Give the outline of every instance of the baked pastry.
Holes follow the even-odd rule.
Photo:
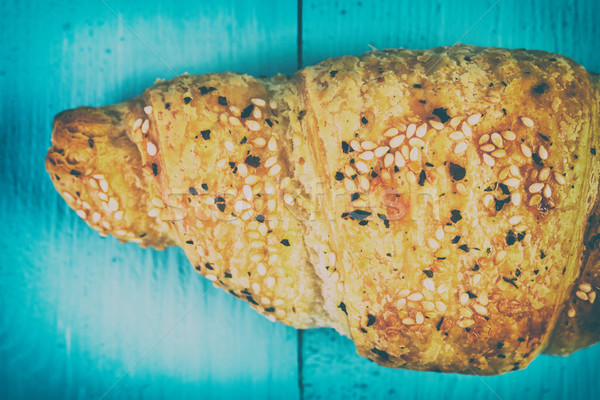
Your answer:
[[[390,50],[370,52],[362,56],[329,59],[291,75],[259,78],[233,73],[186,75],[155,84],[140,96],[112,106],[69,110],[56,115],[46,166],[57,190],[82,219],[102,234],[160,249],[180,245],[197,271],[267,317],[298,328],[331,327],[354,340],[359,354],[384,366],[477,374],[497,374],[525,367],[538,353],[566,354],[599,341],[600,313],[596,296],[600,286],[600,204],[598,200],[600,121],[600,79],[568,58],[546,52],[458,46],[423,50]]]

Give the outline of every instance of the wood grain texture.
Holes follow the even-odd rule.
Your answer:
[[[369,50],[368,44],[378,48],[427,48],[453,44],[457,42],[485,46],[538,49],[560,53],[573,58],[590,70],[600,72],[600,54],[597,50],[600,34],[597,22],[600,6],[597,1],[534,1],[526,2],[513,0],[463,1],[450,2],[439,0],[422,2],[361,0],[326,2],[315,0],[303,0],[302,58],[306,66],[329,57],[350,54],[357,55]],[[302,377],[304,399],[377,399],[400,398],[404,399],[473,398],[506,399],[535,398],[598,398],[600,394],[597,378],[600,374],[600,346],[596,345],[566,358],[540,356],[527,369],[497,377],[466,376],[385,369],[356,355],[353,343],[329,330],[304,331],[302,339]]]
[[[117,382],[106,398],[263,398],[298,397],[296,330],[265,320],[242,302],[221,291],[195,273],[180,249],[158,252],[100,237],[70,210],[53,189],[42,163],[49,144],[52,118],[59,111],[77,106],[110,104],[138,94],[158,77],[168,78],[185,71],[196,73],[231,70],[260,74],[295,71],[296,65],[296,3],[244,2],[163,2],[94,1],[6,2],[0,5],[2,59],[0,63],[0,172],[0,216],[0,398],[97,399]]]

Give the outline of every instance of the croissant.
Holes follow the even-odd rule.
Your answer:
[[[46,167],[55,186],[68,205],[97,232],[146,247],[181,246],[196,271],[248,304],[267,318],[299,328],[330,327],[353,340],[359,354],[387,367],[492,375],[523,368],[540,353],[566,355],[600,340],[600,311],[596,297],[600,287],[600,204],[598,194],[600,167],[600,79],[570,59],[543,51],[509,50],[461,45],[427,50],[394,49],[330,59],[287,76],[260,78],[234,73],[185,75],[157,83],[139,96],[116,105],[95,108],[82,107],[60,113],[55,118]]]

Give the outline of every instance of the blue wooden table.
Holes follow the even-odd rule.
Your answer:
[[[564,358],[540,357],[526,370],[490,378],[384,369],[356,355],[352,343],[329,330],[299,331],[268,321],[196,274],[180,250],[154,251],[100,237],[73,213],[54,191],[43,166],[53,116],[61,110],[82,105],[100,105],[118,102],[138,94],[158,77],[169,78],[184,72],[200,73],[230,70],[261,75],[292,73],[298,68],[332,56],[364,53],[370,46],[424,48],[459,42],[490,46],[537,48],[568,55],[591,70],[600,72],[600,4],[595,0],[567,1],[368,1],[181,1],[176,2],[99,0],[89,1],[34,1],[1,3],[0,59],[0,263],[0,399],[114,399],[145,398],[294,399],[480,398],[501,399],[538,398],[572,398],[591,399],[600,398],[600,345]]]

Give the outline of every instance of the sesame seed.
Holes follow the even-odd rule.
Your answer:
[[[98,212],[94,212],[92,215],[92,220],[95,224],[96,223],[100,220],[101,216]]]
[[[253,185],[259,181],[259,177],[255,175],[250,175],[245,178],[244,182],[249,185]],[[242,163],[241,165],[243,165]]]
[[[149,115],[152,113],[152,106],[148,105],[150,106],[143,107],[145,108],[143,109],[146,114]]]
[[[82,210],[76,210],[76,213],[80,218],[85,219],[86,217],[86,213]]]
[[[252,197],[252,190],[250,186],[248,185],[244,185],[242,189],[244,196],[248,201],[251,201]]]
[[[495,160],[489,155],[485,153],[483,155],[483,159],[484,163],[488,165],[489,166],[494,166],[495,164]]]
[[[235,106],[229,106],[229,111],[231,111],[231,113],[237,117],[238,117],[243,114],[241,113],[240,109]]]
[[[117,211],[119,207],[118,203],[114,198],[110,198],[108,202],[108,209],[112,212]]]
[[[530,206],[534,206],[538,205],[541,201],[542,200],[542,196],[539,194],[534,194],[536,195],[532,196],[528,204]]]
[[[393,137],[397,135],[398,133],[399,132],[397,128],[393,127],[385,131],[383,135],[386,137]]]
[[[406,174],[406,178],[410,184],[414,184],[417,182],[416,177],[416,176],[412,171],[408,171]]]
[[[238,170],[238,174],[243,177],[247,175],[248,170],[245,164],[243,163],[241,163],[237,165]]]
[[[281,168],[279,164],[274,164],[270,169],[268,174],[270,175],[268,176],[274,176],[278,174],[281,170]]]
[[[450,125],[454,128],[456,129],[459,124],[460,124],[461,120],[461,118],[457,117],[453,117],[450,121]]]
[[[157,217],[159,215],[160,211],[158,208],[153,208],[148,211],[148,216],[151,217]]]
[[[251,101],[254,105],[261,107],[265,107],[266,105],[266,101],[262,99],[258,98],[252,98]],[[273,108],[277,108],[275,107],[270,107]]]
[[[260,125],[257,121],[251,120],[247,120],[246,122],[245,120],[245,125],[252,131],[256,131],[260,130]]]
[[[472,135],[472,131],[470,126],[465,122],[463,122],[462,127],[462,131],[466,137],[471,137]]]
[[[554,177],[558,184],[563,185],[567,182],[566,181],[563,175],[562,175],[557,172],[555,172],[554,175]]]
[[[591,292],[592,288],[590,284],[586,282],[582,283],[581,283],[578,288],[582,291],[586,293],[587,293]]]
[[[441,248],[443,249],[439,249],[435,254],[435,257],[438,258],[446,258],[450,253],[448,249],[446,248]],[[439,292],[439,287],[438,290]]]
[[[351,179],[346,178],[345,180],[344,178],[344,185],[346,189],[346,190],[351,191],[355,191],[356,189],[356,187],[354,183]]]
[[[512,165],[510,166],[509,167],[509,171],[511,174],[512,175],[516,177],[519,177],[520,175],[518,167],[514,166],[516,165]]]
[[[256,145],[257,147],[261,147],[265,146],[266,142],[266,140],[264,138],[260,137],[252,140],[252,143]]]
[[[532,156],[532,152],[531,150],[526,144],[522,143],[521,146],[521,151],[524,156],[528,158],[529,158]]]
[[[414,325],[415,323],[415,321],[411,318],[407,317],[402,320],[402,323],[405,325]]]
[[[588,294],[588,300],[590,304],[594,304],[596,297],[596,293],[595,291]]]
[[[143,124],[142,125],[141,129],[144,134],[148,132],[149,128],[149,120],[144,120]]]
[[[273,156],[269,158],[265,161],[265,167],[268,168],[269,168],[274,165],[277,161],[277,157]]]
[[[539,183],[535,183],[529,186],[528,191],[531,193],[537,193],[541,192],[544,187],[544,185],[545,184],[537,182]]]
[[[549,177],[550,173],[550,168],[546,167],[544,167],[539,173],[538,178],[540,181],[544,181]]]
[[[266,268],[264,264],[262,263],[258,263],[257,266],[257,271],[259,275],[264,276],[266,273]]]
[[[269,107],[274,110],[276,110],[278,108],[278,104],[273,100],[269,101]]]
[[[465,152],[467,148],[467,143],[465,142],[461,142],[455,146],[454,151],[455,154],[460,154]]]
[[[376,148],[374,152],[374,153],[377,158],[381,157],[389,151],[390,147],[386,146],[379,146],[381,147]]]
[[[510,168],[509,167],[505,167],[507,168],[502,169],[499,174],[498,176],[500,180],[504,180],[508,178],[510,172]]]
[[[277,149],[277,143],[274,137],[271,137],[269,140],[268,145],[268,149],[271,151],[276,151]]]
[[[486,308],[481,305],[477,304],[475,304],[474,303],[473,308],[478,314],[482,315],[486,315],[488,311],[487,310]]]
[[[276,204],[275,200],[271,199],[267,201],[267,206],[269,211],[274,211],[275,209]]]
[[[361,144],[362,149],[365,150],[372,150],[376,148],[377,146],[374,142],[370,141],[363,141]]]
[[[226,149],[230,151],[234,151],[234,146],[232,142],[228,140],[224,143]]]
[[[403,157],[406,159],[410,158],[409,157],[409,150],[410,152],[408,145],[403,145],[401,148],[401,152]]]
[[[230,124],[234,126],[241,126],[241,122],[240,121],[237,117],[231,116],[230,115],[229,119],[228,119]]]
[[[412,137],[415,134],[417,126],[413,123],[411,123],[407,128],[406,134],[408,138]]]
[[[156,155],[157,151],[157,149],[155,145],[151,142],[148,142],[147,145],[147,153],[151,156],[152,156]]]
[[[438,227],[436,231],[435,235],[438,240],[442,240],[444,237],[444,229],[443,231],[442,227]]]
[[[509,141],[512,141],[516,139],[516,134],[509,130],[502,132],[502,136],[505,137],[503,138]]]
[[[549,198],[550,198],[552,193],[551,188],[547,183],[544,188],[543,193],[544,197]]]
[[[587,301],[588,299],[588,295],[582,291],[577,291],[575,296],[584,301]]]
[[[548,153],[546,149],[543,145],[540,145],[538,151],[538,153],[540,157],[542,160],[546,160],[548,157]]]
[[[573,318],[576,314],[576,313],[575,309],[571,308],[570,308],[568,312],[568,317]]]
[[[411,301],[420,301],[423,299],[423,295],[420,293],[416,292],[408,296],[407,299]]]
[[[509,223],[512,225],[516,225],[521,222],[521,221],[523,218],[523,216],[514,216],[509,219]]]
[[[521,200],[521,195],[518,193],[513,193],[511,196],[511,200],[513,204],[513,205],[517,206],[520,204]]]
[[[504,260],[507,254],[506,251],[502,250],[501,250],[496,254],[495,258],[495,262],[498,263],[499,263]]]
[[[373,159],[374,157],[374,153],[371,151],[365,151],[359,155],[359,159],[360,158],[367,161]]]
[[[421,312],[417,312],[416,317],[415,315],[415,320],[417,324],[423,324],[424,320],[424,317],[422,313]]]
[[[492,133],[491,136],[491,140],[493,144],[500,148],[504,147],[503,146],[503,140],[500,134],[498,133]]]
[[[425,142],[419,138],[415,137],[414,137],[409,140],[409,145],[413,147],[423,147],[425,146]]]
[[[439,301],[436,301],[435,303],[436,309],[442,313],[444,313],[446,310],[446,306],[443,302]]]
[[[405,138],[405,135],[399,135],[394,137],[390,140],[389,145],[392,148],[396,148],[400,146],[403,142]]]
[[[157,197],[155,197],[151,199],[151,204],[155,206],[156,207],[162,208],[166,206],[165,205],[163,201],[159,198]]]
[[[477,113],[479,114],[474,114],[468,117],[467,121],[470,125],[474,125],[478,123],[480,120],[482,116],[482,114]]]
[[[481,145],[482,145],[488,142],[490,138],[490,135],[488,134],[483,134],[480,138],[478,144]]]
[[[101,200],[108,201],[108,196],[104,193],[98,193],[98,196]]]
[[[132,130],[135,130],[141,126],[143,121],[142,120],[141,118],[135,121],[133,125]]]
[[[228,121],[228,117],[227,114],[223,113],[221,114],[220,114],[219,118],[222,123],[226,123]]]
[[[260,109],[256,108],[254,108],[252,114],[253,117],[257,119],[260,119],[262,117],[262,113]]]
[[[450,132],[449,138],[453,140],[459,140],[463,139],[464,135],[461,131],[455,131],[451,133]]]
[[[265,280],[265,284],[266,284],[268,288],[272,288],[275,284],[275,278],[271,277],[269,277]]]
[[[433,292],[434,290],[435,292],[435,285],[432,279],[426,278],[423,282],[423,286],[427,289]]]
[[[234,204],[234,208],[237,210],[243,211],[251,208],[251,206],[248,202],[240,200],[239,200]]]
[[[491,204],[493,200],[493,196],[489,194],[486,194],[483,199],[484,205],[485,207],[489,207]]]
[[[266,183],[265,181],[265,192],[269,195],[273,195],[275,192],[275,187],[272,182],[267,181]]]
[[[428,238],[428,244],[431,249],[435,250],[439,248],[440,246],[439,244],[436,240],[432,238]]]
[[[485,152],[492,152],[497,148],[492,144],[488,143],[480,147],[481,150]]]
[[[523,124],[527,127],[532,128],[534,125],[533,121],[530,118],[526,117],[521,117],[521,120]]]
[[[356,164],[356,166],[357,170],[364,173],[368,173],[369,171],[369,169],[366,164],[362,161],[358,161]]]
[[[413,147],[410,152],[410,160],[413,161],[417,161],[419,158],[419,153],[418,148],[414,147]]]
[[[121,220],[123,216],[123,211],[117,211],[114,215],[115,220]]]
[[[530,173],[530,179],[533,181],[537,180],[538,171],[536,170],[531,170]]]
[[[491,153],[492,156],[496,158],[501,158],[505,156],[506,156],[506,151],[503,149],[497,149]]]
[[[417,137],[421,138],[424,137],[427,132],[427,123],[424,123],[418,127],[415,133]]]
[[[462,305],[466,305],[469,299],[469,297],[467,293],[462,293],[459,299],[459,300]]]
[[[434,129],[438,130],[438,131],[443,129],[444,127],[443,123],[440,122],[436,120],[430,120],[429,122]]]
[[[394,161],[394,156],[390,153],[389,153],[385,155],[384,160],[384,167],[387,167],[391,166]],[[397,153],[399,154],[398,151]]]
[[[293,205],[294,201],[294,199],[290,194],[286,193],[283,198],[285,203],[289,205]]]
[[[362,151],[362,149],[360,143],[356,140],[352,140],[350,143],[351,148],[355,151],[358,152]]]
[[[359,178],[359,182],[361,186],[364,190],[368,190],[370,186],[368,179],[363,176],[360,176]]]
[[[356,172],[350,165],[346,165],[344,168],[344,170],[345,174],[349,177],[353,176]]]
[[[107,192],[108,190],[108,184],[106,180],[103,179],[99,181],[100,188],[101,188],[103,192]]]

